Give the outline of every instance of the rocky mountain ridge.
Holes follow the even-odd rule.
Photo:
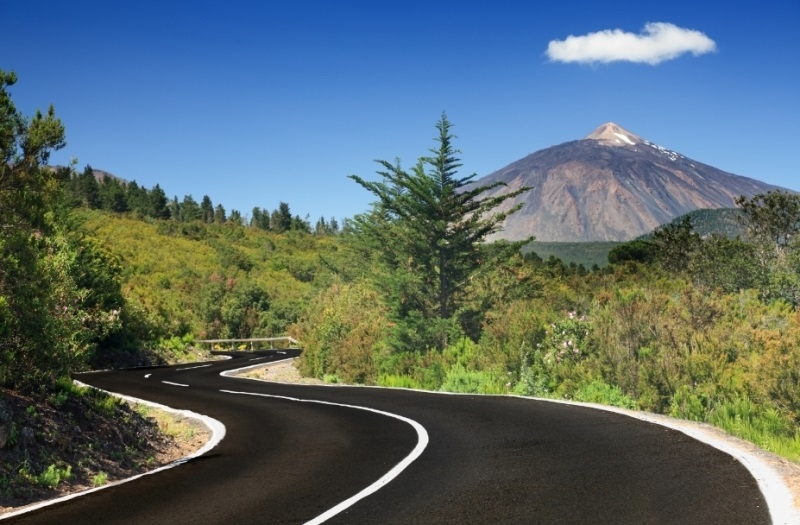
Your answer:
[[[733,208],[737,197],[784,189],[754,179],[732,174],[686,157],[628,131],[612,122],[600,126],[583,139],[565,143],[538,151],[478,180],[474,184],[487,184],[499,181],[507,183],[507,188],[500,187],[485,195],[499,194],[525,186],[532,187],[530,191],[504,203],[504,209],[522,203],[521,209],[509,217],[495,238],[522,240],[534,235],[538,241],[557,242],[598,241],[626,241],[647,233],[681,215],[697,209]]]

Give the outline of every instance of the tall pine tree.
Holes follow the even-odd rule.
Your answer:
[[[422,157],[410,172],[403,170],[399,163],[393,164],[383,160],[377,161],[385,170],[377,172],[383,180],[367,181],[356,175],[349,177],[378,197],[371,212],[354,218],[351,231],[355,234],[357,249],[377,255],[370,261],[380,265],[386,274],[385,288],[388,301],[398,324],[397,346],[409,349],[423,345],[442,348],[448,344],[448,333],[458,326],[456,317],[469,281],[488,261],[483,244],[488,236],[500,230],[502,222],[519,207],[503,212],[496,210],[501,203],[531,189],[526,187],[495,197],[481,197],[487,192],[505,183],[499,182],[487,185],[477,185],[471,182],[475,175],[460,178],[457,172],[461,165],[457,150],[453,145],[452,126],[444,113],[436,126],[438,132],[437,147],[430,150],[431,156]],[[494,257],[507,257],[510,252],[518,250],[522,243],[514,243],[501,250],[493,250]]]

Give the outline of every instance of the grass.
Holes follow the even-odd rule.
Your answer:
[[[155,422],[163,434],[179,440],[190,440],[195,437],[197,430],[195,425],[187,419],[163,410],[142,404],[136,404],[135,409],[143,418],[151,420]]]
[[[793,461],[800,461],[800,429],[773,409],[760,409],[749,399],[745,397],[719,405],[710,415],[709,422],[733,435],[751,442],[763,449]]]
[[[93,476],[92,481],[92,487],[99,487],[105,485],[108,481],[108,474],[102,471]]]

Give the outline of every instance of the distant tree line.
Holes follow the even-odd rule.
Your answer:
[[[339,225],[335,218],[328,220],[321,216],[312,229],[309,219],[292,214],[288,203],[280,202],[278,208],[271,211],[265,208],[254,207],[249,221],[237,210],[231,210],[229,214],[221,204],[214,205],[210,197],[205,194],[199,203],[190,195],[186,195],[179,201],[177,195],[170,200],[158,183],[150,190],[134,181],[127,182],[110,176],[98,177],[89,164],[79,173],[68,168],[58,168],[59,177],[63,184],[68,201],[71,205],[120,213],[130,213],[139,217],[182,222],[225,223],[256,228],[277,233],[289,231],[298,231],[320,235],[333,235],[339,233]]]

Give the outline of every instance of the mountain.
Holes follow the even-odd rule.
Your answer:
[[[742,195],[749,196],[782,188],[720,170],[653,143],[613,123],[605,123],[583,139],[565,143],[538,151],[474,182],[482,185],[501,181],[508,185],[488,192],[486,196],[497,195],[525,186],[533,189],[503,203],[502,210],[521,203],[521,209],[506,219],[503,230],[494,237],[520,241],[532,235],[540,242],[626,241],[647,233],[679,216],[694,210],[736,207],[734,199]]]

